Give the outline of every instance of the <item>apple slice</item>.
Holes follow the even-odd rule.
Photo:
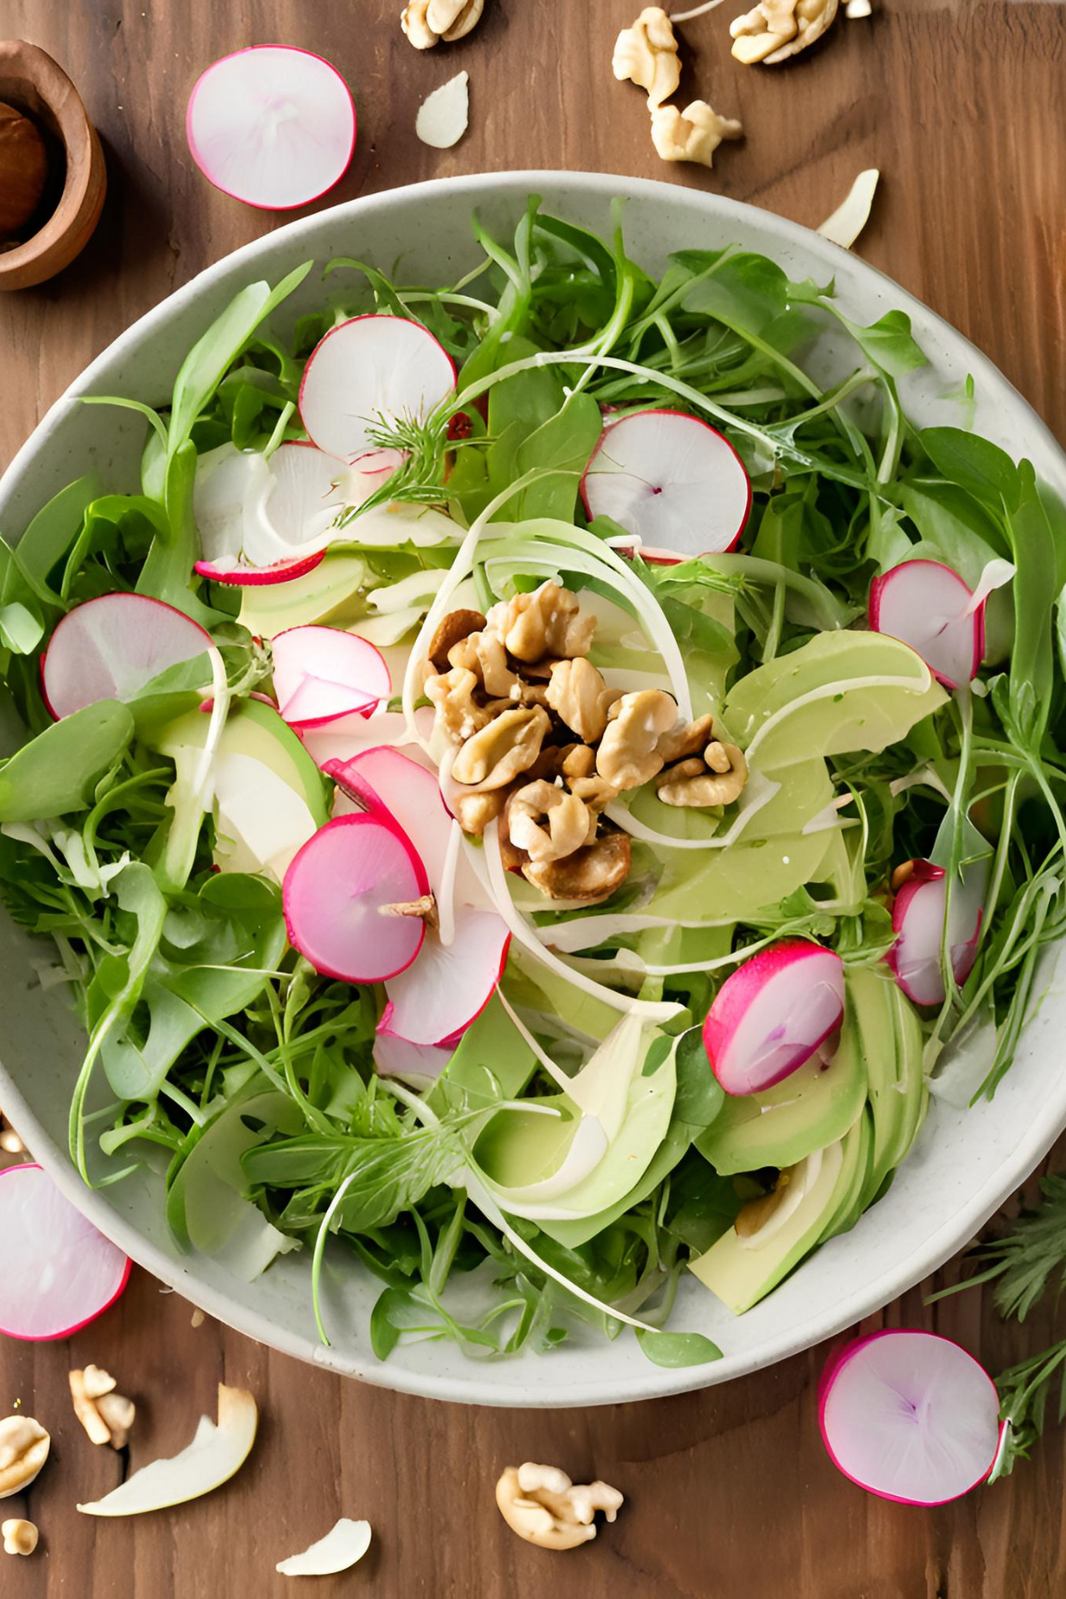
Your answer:
[[[131,1261],[94,1227],[65,1197],[38,1164],[24,1163],[0,1170],[0,1334],[31,1342],[70,1337],[106,1311],[126,1289]]]
[[[161,673],[212,648],[211,635],[182,612],[158,600],[134,593],[114,593],[97,597],[75,607],[56,626],[41,664],[42,693],[50,713],[58,720],[85,707],[106,700],[130,701]]]
[[[424,917],[413,908],[428,895],[429,885],[423,865],[405,833],[383,812],[343,815],[326,824],[297,853],[284,877],[283,906],[290,942],[320,973],[353,983],[372,983],[393,977],[411,964],[421,949],[426,932]]]
[[[855,1484],[878,1496],[897,1503],[932,1507],[956,1499],[986,1480],[994,1467],[1005,1423],[998,1422],[999,1396],[991,1377],[969,1353],[950,1340],[919,1329],[887,1329],[853,1341],[827,1362],[819,1386],[819,1421],[825,1447],[837,1468]]]
[[[226,194],[260,210],[290,210],[310,203],[335,187],[349,167],[356,142],[356,113],[350,90],[340,73],[322,57],[294,46],[269,45],[247,48],[217,60],[200,75],[189,98],[186,120],[187,137],[192,157],[209,182]]]
[[[363,1520],[357,1521],[341,1517],[328,1533],[302,1553],[279,1562],[275,1569],[281,1574],[288,1576],[313,1576],[334,1574],[350,1569],[365,1555],[370,1546],[372,1536],[370,1522]]]
[[[678,561],[709,553],[730,551],[737,545],[751,509],[752,493],[747,473],[733,446],[705,421],[673,410],[651,409],[630,414],[606,426],[581,482],[581,494],[589,517],[606,516],[640,541],[640,554],[657,561]]]
[[[282,718],[296,730],[318,728],[352,713],[371,713],[391,693],[391,678],[383,656],[377,648],[356,634],[340,629],[314,624],[285,630],[275,636],[272,642],[274,688]]]
[[[712,1069],[725,1093],[739,1097],[767,1089],[799,1069],[841,1024],[844,1006],[844,971],[840,956],[818,944],[787,940],[762,951],[745,961],[722,985],[704,1021],[703,1040]]]
[[[374,448],[366,427],[383,419],[424,419],[455,388],[456,366],[441,344],[421,323],[392,315],[374,314],[351,318],[330,330],[311,353],[304,372],[299,395],[300,414],[309,437],[320,448],[348,462]]]
[[[132,1474],[126,1481],[100,1500],[76,1505],[79,1512],[100,1517],[120,1517],[165,1509],[205,1495],[228,1481],[242,1466],[252,1448],[256,1435],[258,1416],[256,1403],[249,1391],[218,1384],[218,1424],[202,1415],[193,1441],[175,1457],[158,1459]]]

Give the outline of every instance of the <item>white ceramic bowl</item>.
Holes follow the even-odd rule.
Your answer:
[[[910,1287],[964,1245],[1043,1155],[1066,1123],[1066,1075],[1060,1070],[1064,999],[1052,994],[1025,1031],[1017,1059],[993,1102],[961,1113],[934,1102],[920,1141],[899,1172],[891,1191],[852,1231],[823,1248],[770,1297],[738,1321],[694,1281],[683,1284],[674,1325],[704,1332],[720,1345],[726,1358],[704,1367],[668,1371],[649,1364],[628,1333],[611,1346],[587,1334],[548,1356],[476,1364],[450,1344],[427,1343],[398,1350],[382,1365],[368,1347],[368,1314],[381,1286],[338,1252],[327,1272],[326,1317],[334,1344],[320,1347],[311,1317],[307,1255],[289,1255],[251,1286],[234,1279],[211,1259],[182,1255],[166,1230],[158,1179],[145,1173],[97,1193],[83,1187],[66,1154],[66,1113],[84,1038],[62,997],[37,985],[31,961],[42,949],[0,914],[0,959],[5,976],[0,995],[0,1101],[37,1157],[76,1205],[133,1258],[222,1321],[275,1348],[386,1387],[458,1401],[544,1407],[632,1400],[693,1389],[765,1367],[850,1325]],[[626,238],[633,257],[658,272],[673,249],[737,244],[772,256],[794,278],[836,279],[840,302],[851,318],[869,324],[893,307],[906,310],[931,363],[904,384],[905,404],[917,421],[963,424],[959,404],[944,397],[971,373],[976,383],[976,427],[1016,456],[1029,455],[1041,475],[1066,496],[1066,458],[1040,419],[988,360],[942,320],[864,262],[793,223],[708,193],[603,175],[532,172],[435,181],[350,203],[284,227],[213,266],[143,317],[89,367],[42,421],[0,483],[0,526],[13,538],[47,498],[92,466],[117,490],[134,486],[143,426],[126,412],[71,403],[80,393],[122,394],[159,405],[190,345],[241,286],[260,277],[275,281],[307,257],[357,256],[389,270],[398,261],[405,280],[446,284],[477,259],[469,219],[476,206],[492,228],[514,223],[531,191],[542,193],[547,209],[607,233],[611,199],[627,194]],[[819,375],[827,376],[846,355],[830,336],[817,351]],[[312,308],[320,287],[312,276],[285,310],[288,316]]]

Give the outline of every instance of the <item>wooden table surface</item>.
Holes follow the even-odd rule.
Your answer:
[[[273,1564],[322,1534],[341,1513],[373,1521],[375,1547],[354,1574],[320,1581],[315,1593],[440,1599],[811,1599],[1059,1599],[1066,1591],[1063,1436],[1053,1428],[1034,1461],[997,1486],[937,1512],[905,1509],[865,1496],[836,1473],[819,1443],[813,1391],[824,1348],[733,1385],[666,1401],[575,1412],[493,1412],[397,1397],[279,1357],[212,1322],[193,1328],[188,1305],[138,1271],[123,1301],[68,1345],[0,1344],[0,1415],[19,1403],[53,1431],[54,1456],[29,1501],[43,1540],[34,1560],[0,1559],[4,1599],[261,1599],[288,1591]],[[111,185],[102,225],[82,260],[46,287],[0,298],[0,467],[67,381],[133,319],[210,262],[285,220],[247,209],[209,188],[191,162],[183,134],[184,103],[197,72],[212,59],[251,42],[294,42],[329,56],[351,81],[359,107],[359,149],[335,201],[431,176],[535,165],[606,170],[710,187],[815,226],[840,200],[859,169],[876,164],[884,177],[861,253],[941,312],[990,355],[1065,438],[1063,269],[1066,261],[1066,165],[1063,141],[1066,7],[1043,0],[876,0],[871,21],[839,21],[825,44],[787,69],[744,69],[729,59],[726,23],[739,2],[684,26],[685,91],[744,121],[745,142],[722,148],[714,173],[662,165],[652,151],[639,92],[610,78],[611,41],[638,8],[634,0],[487,0],[485,21],[465,43],[417,55],[399,34],[399,0],[0,0],[0,32],[44,45],[75,77],[105,144]],[[70,1412],[66,1369],[92,1360],[111,1367],[141,1406],[131,1464],[181,1448],[221,1379],[252,1388],[264,1417],[253,1457],[235,1482],[206,1501],[135,1522],[98,1523],[72,1508],[118,1482],[123,1460],[88,1443]],[[491,1486],[501,1466],[529,1457],[604,1476],[628,1495],[621,1518],[589,1548],[560,1560],[518,1542],[494,1511]],[[977,1291],[928,1309],[918,1288],[869,1324],[936,1326],[998,1368],[1051,1337],[1051,1312],[1006,1330]],[[455,151],[431,152],[414,138],[414,111],[425,93],[464,66],[471,73],[472,127]]]

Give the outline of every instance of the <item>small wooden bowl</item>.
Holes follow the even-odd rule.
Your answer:
[[[102,148],[79,95],[69,77],[44,50],[23,41],[0,41],[0,100],[31,116],[45,136],[58,178],[50,191],[51,209],[45,211],[40,227],[30,238],[6,251],[0,248],[0,290],[14,290],[42,283],[66,267],[87,243],[99,219],[106,192],[106,170]]]

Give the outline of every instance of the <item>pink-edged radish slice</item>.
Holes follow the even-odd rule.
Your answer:
[[[734,549],[748,520],[752,499],[750,480],[737,452],[721,434],[700,419],[672,410],[645,410],[607,424],[582,480],[581,493],[589,517],[606,516],[641,540],[642,554],[659,561],[678,560]]]
[[[405,913],[398,907],[413,907],[429,893],[425,869],[408,837],[381,812],[354,814],[336,818],[320,829],[297,853],[284,876],[283,907],[290,942],[321,974],[354,983],[376,983],[401,973],[416,959],[427,933],[422,915]]]
[[[108,699],[131,700],[162,672],[202,654],[213,645],[210,635],[182,612],[156,599],[131,593],[101,595],[76,607],[58,623],[41,663],[42,692],[49,711],[58,720],[92,704]]]
[[[446,946],[434,931],[429,931],[417,960],[398,976],[389,978],[385,985],[389,1001],[380,1026],[414,1044],[431,1044],[465,1031],[487,1006],[501,977],[506,961],[511,936],[506,924],[495,912],[456,906],[452,940]]]
[[[895,896],[891,921],[897,939],[886,958],[902,990],[917,1005],[938,1005],[944,1002],[945,990],[941,961],[947,887],[945,870],[923,859],[909,863],[912,869]],[[959,986],[965,982],[975,963],[984,910],[987,869],[978,863],[956,881],[951,898],[949,941],[952,970]]]
[[[241,586],[265,585],[291,581],[318,566],[331,542],[343,536],[333,527],[343,505],[357,488],[362,500],[373,488],[348,482],[353,476],[346,464],[304,440],[283,443],[268,459],[259,453],[223,446],[200,459],[194,490],[194,514],[203,555],[194,567],[199,574],[217,582]]]
[[[440,896],[451,832],[452,822],[444,803],[436,776],[425,767],[397,749],[383,746],[364,751],[346,762],[330,761],[323,766],[324,773],[333,779],[343,791],[371,810],[380,807],[390,814],[413,842],[425,867],[432,892]],[[446,1030],[433,1035],[436,1040],[446,1036]]]
[[[800,1068],[842,1023],[844,1003],[844,966],[836,953],[813,943],[786,941],[763,950],[743,963],[724,983],[711,1006],[703,1026],[703,1040],[713,1072],[726,1093],[737,1097],[765,1090]]]
[[[883,1330],[850,1343],[826,1364],[819,1386],[819,1419],[823,1440],[832,1461],[845,1476],[869,1492],[898,1503],[929,1507],[956,1499],[988,1479],[1000,1447],[999,1397],[991,1377],[969,1353],[947,1338],[917,1329]]]
[[[217,189],[251,206],[269,210],[289,210],[311,203],[334,187],[348,170],[355,147],[357,122],[352,94],[340,72],[320,56],[293,46],[267,45],[247,48],[217,60],[202,73],[193,88],[187,107],[186,130],[190,150],[200,171]]]
[[[308,625],[289,629],[275,635],[272,641],[274,687],[281,716],[296,729],[320,727],[350,714],[373,711],[391,693],[391,676],[379,649],[355,634],[325,626]]]
[[[954,570],[938,561],[912,560],[895,567],[872,581],[869,602],[869,620],[871,628],[910,645],[922,657],[941,683],[952,690],[976,677],[985,651],[984,600],[975,603],[974,593]]]
[[[26,1163],[0,1171],[0,1333],[22,1340],[39,1341],[69,1337],[107,1310],[127,1287],[131,1261],[69,1202],[39,1165]]]
[[[350,462],[374,448],[366,427],[388,418],[425,418],[455,387],[456,367],[438,340],[421,323],[384,314],[353,317],[330,330],[313,350],[305,368],[299,394],[300,415],[311,439],[319,448]]]
[[[436,1081],[448,1063],[456,1045],[450,1042],[447,1046],[415,1044],[398,1036],[386,1028],[380,1028],[375,1036],[373,1055],[375,1068],[378,1074],[422,1082]]]

